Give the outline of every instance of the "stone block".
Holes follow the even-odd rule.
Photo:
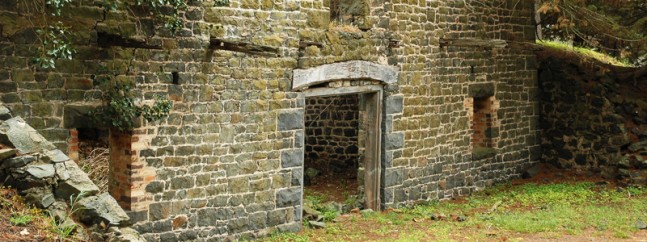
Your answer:
[[[96,108],[88,105],[65,105],[63,112],[63,127],[67,129],[76,128],[95,128],[96,124],[88,114]]]
[[[35,153],[55,149],[54,145],[48,141],[29,125],[20,117],[16,117],[5,121],[0,125],[0,143],[8,144],[16,148],[21,153]]]
[[[390,114],[402,113],[403,111],[403,96],[390,96],[386,98],[385,105],[385,110],[387,115]]]
[[[304,115],[302,109],[298,109],[294,110],[284,110],[279,112],[278,117],[278,130],[281,131],[300,129],[304,129]]]
[[[9,109],[6,107],[0,104],[0,119],[1,121],[5,121],[12,118],[12,115]]]
[[[295,149],[291,150],[286,150],[281,152],[281,164],[283,168],[295,167],[302,166],[303,164],[304,154],[302,149]]]
[[[81,170],[75,162],[71,161],[66,161],[64,163],[68,173],[70,177],[69,179],[59,183],[55,191],[56,197],[60,199],[69,199],[71,195],[78,196],[82,194],[86,196],[90,196],[98,193],[99,189],[88,177],[86,173]]]
[[[295,187],[297,188],[292,188],[279,190],[276,194],[276,204],[279,208],[299,205],[301,201],[302,194],[301,193],[301,187]]]
[[[491,96],[495,95],[494,94],[495,89],[493,83],[480,83],[478,84],[473,84],[469,85],[468,90],[468,94],[470,97],[477,98],[483,98]]]
[[[390,150],[403,148],[404,146],[404,133],[392,133],[386,135],[385,144],[385,149]]]
[[[88,224],[97,224],[104,223],[111,226],[124,226],[129,224],[130,218],[113,197],[107,193],[103,193],[99,195],[81,198],[78,202],[79,209],[78,212],[78,219]]]

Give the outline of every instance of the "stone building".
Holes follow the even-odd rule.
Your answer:
[[[356,0],[219,0],[189,1],[189,9],[180,12],[185,24],[175,36],[164,29],[142,7],[106,11],[99,1],[80,1],[63,10],[60,20],[71,27],[73,45],[77,51],[73,60],[59,59],[54,70],[37,68],[30,63],[39,45],[29,1],[3,0],[0,4],[0,101],[70,156],[75,157],[79,134],[93,129],[84,114],[97,104],[106,80],[135,85],[139,99],[150,100],[157,94],[173,100],[172,112],[165,120],[146,124],[126,134],[110,133],[111,177],[110,192],[128,212],[135,229],[152,241],[216,240],[261,236],[274,231],[294,231],[300,229],[304,168],[304,158],[349,159],[357,171],[365,207],[381,209],[462,195],[520,175],[521,170],[539,160],[536,60],[531,50],[515,47],[522,42],[534,42],[533,1],[422,0],[418,1]],[[327,109],[345,112],[343,116],[332,112],[326,117],[319,115]]]

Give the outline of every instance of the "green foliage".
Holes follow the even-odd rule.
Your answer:
[[[27,225],[34,220],[34,217],[28,214],[20,213],[18,214],[13,214],[10,219],[10,223],[17,226],[23,226]]]
[[[171,109],[172,105],[171,101],[162,98],[158,96],[155,97],[155,101],[153,105],[147,105],[139,104],[135,98],[129,85],[117,84],[104,93],[103,97],[104,105],[99,107],[90,113],[91,117],[98,123],[123,131],[128,131],[133,129],[135,125],[135,120],[141,116],[149,122],[152,122],[163,118],[167,116]]]
[[[66,223],[70,217],[82,209],[82,208],[78,207],[78,201],[85,196],[85,192],[81,192],[81,193],[75,196],[75,194],[71,195],[69,199],[70,209],[65,215],[64,217],[57,219],[51,212],[49,213],[50,223],[52,227],[52,231],[57,234],[60,240],[64,241],[72,236],[77,227],[76,223]]]
[[[39,56],[35,57],[33,60],[35,64],[42,68],[55,68],[55,61],[58,59],[72,59],[73,55],[76,51],[71,45],[68,38],[69,34],[68,28],[60,22],[57,22],[56,24],[48,26],[47,30],[37,30],[38,37],[41,41],[41,45],[39,47]]]
[[[597,49],[586,47],[577,47],[573,45],[563,41],[557,40],[546,40],[544,41],[538,40],[537,43],[544,46],[564,51],[573,52],[608,64],[625,67],[634,67],[626,58],[621,60],[599,51]]]
[[[58,16],[61,14],[61,9],[66,5],[72,2],[74,0],[46,0],[46,4],[52,11],[51,15]]]

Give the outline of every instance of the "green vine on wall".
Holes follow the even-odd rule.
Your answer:
[[[115,128],[123,132],[133,130],[136,126],[136,122],[141,116],[150,123],[167,117],[172,107],[171,101],[158,96],[155,97],[155,102],[151,105],[142,104],[135,98],[130,86],[128,85],[116,84],[102,95],[103,105],[98,107],[89,113],[90,117],[97,123],[108,127]]]

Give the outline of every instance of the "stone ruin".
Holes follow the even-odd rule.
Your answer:
[[[39,45],[29,18],[31,13],[17,0],[2,0],[0,6],[0,100],[14,115],[2,125],[30,125],[43,136],[42,149],[26,152],[18,150],[19,156],[10,158],[14,172],[4,174],[17,179],[32,179],[32,173],[44,178],[37,187],[42,187],[33,201],[57,204],[86,188],[87,203],[115,208],[113,216],[92,218],[90,224],[119,222],[114,228],[129,224],[147,241],[219,241],[262,237],[274,232],[297,231],[302,227],[304,177],[308,158],[326,155],[348,160],[338,169],[356,169],[364,208],[376,210],[400,207],[459,196],[520,176],[525,169],[541,160],[539,95],[536,58],[532,50],[519,44],[536,41],[532,1],[473,1],[455,0],[407,1],[231,0],[223,5],[210,0],[192,1],[180,14],[184,21],[176,36],[157,24],[145,9],[106,11],[99,1],[83,1],[68,8],[60,20],[74,29],[73,44],[77,52],[72,60],[58,59],[55,69],[41,69],[30,64]],[[139,100],[152,100],[158,94],[174,102],[168,118],[139,126],[130,132],[110,132],[110,196],[100,194],[63,154],[74,157],[74,141],[79,130],[95,128],[85,115],[100,103],[100,95],[109,83],[126,83],[134,86]],[[325,139],[315,144],[306,122],[314,98],[357,96],[356,114],[362,127],[331,129],[336,138],[351,137],[357,141]],[[128,223],[116,204],[130,217]],[[75,175],[65,180],[64,170]],[[5,143],[16,148],[23,144]]]
[[[6,107],[0,105],[0,179],[3,185],[17,189],[27,202],[38,208],[46,210],[62,226],[75,226],[78,233],[93,241],[145,241],[138,232],[129,227],[130,219],[126,213],[108,193],[99,193],[99,189],[79,167],[76,163],[42,136],[20,117],[13,117]]]

